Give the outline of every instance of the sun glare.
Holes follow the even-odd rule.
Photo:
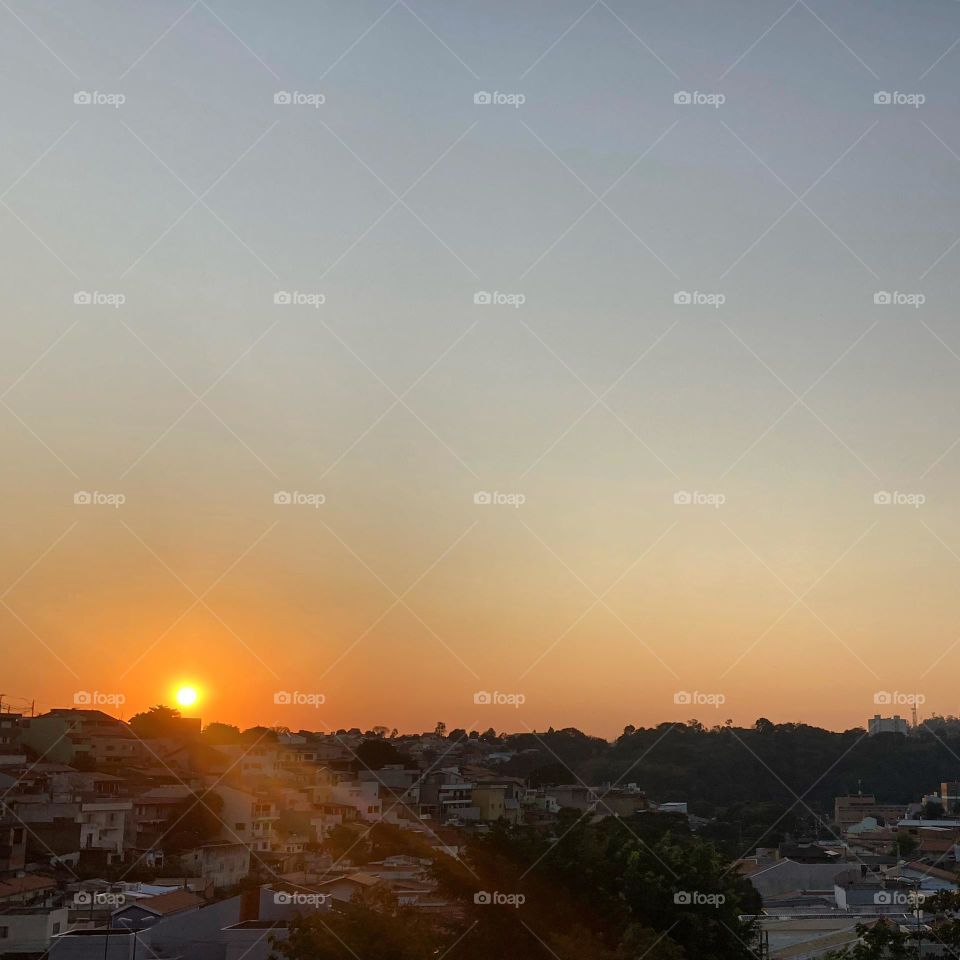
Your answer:
[[[198,699],[198,693],[196,688],[192,686],[186,685],[178,688],[176,694],[176,701],[180,706],[187,707],[195,705]]]

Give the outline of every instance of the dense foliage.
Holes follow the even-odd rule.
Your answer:
[[[423,924],[415,910],[403,910],[383,891],[368,893],[343,908],[297,921],[289,940],[274,947],[284,960],[344,960],[359,956],[367,960],[402,960],[406,957],[440,955],[456,960],[487,960],[491,957],[523,957],[527,960],[632,960],[643,955],[648,960],[745,960],[754,956],[748,946],[755,937],[752,922],[739,919],[760,909],[754,888],[735,874],[710,844],[689,833],[684,817],[642,814],[628,819],[610,818],[595,822],[567,811],[550,837],[532,829],[499,825],[485,838],[471,840],[465,858],[457,860],[433,853],[435,874],[441,896],[456,908],[441,921]],[[372,844],[384,852],[398,842],[383,825]]]
[[[569,782],[636,782],[648,795],[661,801],[680,800],[705,803],[704,814],[749,798],[792,805],[798,797],[819,813],[832,810],[833,797],[862,790],[885,802],[902,803],[918,800],[918,790],[936,790],[943,781],[960,779],[960,725],[952,718],[934,718],[912,736],[888,733],[868,737],[864,728],[835,732],[802,724],[774,724],[764,718],[748,729],[723,724],[708,728],[696,721],[662,724],[652,728],[629,728],[612,744],[571,728],[505,736],[504,747],[516,753],[505,771],[520,776],[532,776],[537,783],[558,782],[565,773]]]

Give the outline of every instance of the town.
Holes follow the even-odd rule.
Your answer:
[[[881,943],[876,956],[956,957],[960,876],[960,779],[927,786],[912,802],[892,802],[861,791],[835,797],[830,814],[811,816],[807,835],[775,834],[692,886],[665,859],[663,837],[709,835],[712,823],[682,797],[650,798],[639,780],[589,784],[559,758],[527,777],[506,774],[523,743],[504,733],[445,729],[407,736],[383,727],[326,732],[207,724],[160,705],[124,721],[100,710],[70,705],[35,716],[0,712],[0,956],[22,958],[183,957],[264,960],[272,956],[300,956],[287,940],[311,921],[318,931],[353,907],[386,902],[430,928],[469,931],[468,917],[488,907],[519,917],[544,892],[524,885],[536,862],[522,874],[481,862],[496,838],[539,837],[545,861],[575,828],[622,846],[633,838],[656,855],[669,909],[709,923],[718,910],[732,910],[743,952],[716,955],[767,958],[829,958],[866,943]],[[904,740],[919,732],[894,717],[870,719],[866,736]],[[916,945],[917,954],[882,952],[897,942]],[[522,923],[535,937],[535,910]]]

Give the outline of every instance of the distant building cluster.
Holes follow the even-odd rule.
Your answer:
[[[764,910],[758,919],[763,956],[816,958],[856,945],[860,938],[858,926],[888,925],[912,936],[919,934],[935,940],[938,927],[950,911],[930,911],[931,897],[960,889],[960,782],[943,782],[939,790],[911,803],[885,802],[870,794],[860,793],[835,797],[832,821],[821,823],[823,839],[801,838],[770,848],[758,848],[753,856],[743,858],[736,864],[762,897]],[[925,947],[924,957],[947,957],[952,954]],[[901,729],[888,728],[878,732],[907,732]]]

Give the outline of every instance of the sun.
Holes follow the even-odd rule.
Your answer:
[[[178,688],[175,695],[177,703],[181,706],[185,707],[189,707],[196,704],[199,696],[196,688],[189,685],[185,685]]]

